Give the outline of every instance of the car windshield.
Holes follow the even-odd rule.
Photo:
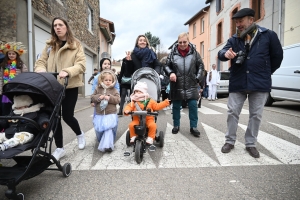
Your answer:
[[[220,75],[220,80],[229,80],[230,74],[229,72],[222,72],[220,73],[221,77]]]

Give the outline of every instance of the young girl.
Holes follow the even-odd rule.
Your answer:
[[[100,143],[99,144],[98,149],[103,152],[111,152],[114,148],[114,142],[115,136],[113,130],[117,126],[118,120],[117,114],[117,109],[116,105],[120,103],[120,96],[118,91],[114,87],[117,81],[115,74],[110,70],[103,70],[98,78],[98,86],[91,97],[92,102],[95,104],[95,113],[93,121],[94,126],[97,138]]]
[[[127,104],[127,105],[124,109],[124,114],[127,115],[131,111],[136,111],[137,109],[135,105],[135,101],[139,105],[140,109],[145,110],[151,109],[151,112],[160,110],[164,108],[165,107],[169,106],[169,99],[165,99],[165,100],[159,103],[158,103],[154,100],[150,98],[149,99],[148,88],[146,82],[142,82],[138,81],[134,88],[134,92],[132,93],[130,97],[131,99],[131,103]],[[153,141],[155,137],[156,131],[156,124],[154,120],[154,116],[147,116],[146,119],[146,126],[147,126],[149,130],[148,132],[148,136],[146,140],[146,143],[150,145],[153,144]],[[134,143],[134,141],[137,135],[135,134],[134,127],[135,125],[139,125],[139,116],[133,116],[133,121],[129,124],[130,138],[130,143]]]
[[[23,62],[20,57],[22,54],[26,52],[25,48],[22,44],[21,42],[9,42],[5,44],[0,46],[0,48],[3,52],[5,56],[4,60],[3,61],[0,65],[0,92],[1,98],[0,98],[2,110],[2,113],[0,113],[2,116],[7,115],[9,115],[11,111],[12,103],[5,95],[2,95],[2,91],[4,84],[5,84],[11,80],[20,73],[27,72],[28,70],[26,66]]]

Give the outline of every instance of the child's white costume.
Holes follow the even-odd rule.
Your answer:
[[[0,151],[4,151],[9,148],[12,148],[18,145],[27,143],[33,140],[34,136],[39,131],[32,125],[31,125],[24,120],[20,120],[16,119],[17,120],[1,120],[0,124],[0,128],[3,132],[0,132]],[[21,116],[32,119],[37,120],[41,118],[46,119],[47,117],[45,113],[40,113],[40,108],[44,106],[44,105],[40,103],[33,105],[33,100],[27,95],[21,95],[17,96],[14,96],[14,103],[12,106],[13,116]]]

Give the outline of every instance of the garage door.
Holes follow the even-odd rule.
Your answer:
[[[50,39],[51,37],[50,30],[50,26],[47,25],[40,21],[35,19],[34,24],[35,24],[34,28],[35,38],[35,54],[36,52],[35,58],[39,57],[38,56],[38,54],[40,54],[45,47],[46,45],[46,41]]]
[[[85,53],[86,57],[86,69],[84,81],[85,87],[85,96],[87,96],[91,95],[92,85],[88,84],[88,81],[91,76],[92,76],[93,70],[93,59],[92,55],[91,55],[87,53]]]

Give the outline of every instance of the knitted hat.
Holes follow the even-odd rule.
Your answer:
[[[23,46],[21,42],[9,42],[5,44],[1,44],[0,47],[0,48],[3,52],[5,54],[9,51],[13,51],[19,54],[20,57],[23,53],[26,53],[26,50],[24,44]]]
[[[138,90],[142,92],[143,94],[148,95],[148,91],[147,93],[148,89],[147,84],[146,82],[142,82],[138,81],[134,87],[134,91]]]
[[[17,96],[14,96],[14,104],[12,106],[13,111],[17,106],[17,108],[25,106],[29,106],[34,103],[33,102],[33,101],[30,96],[26,95],[21,95]]]

